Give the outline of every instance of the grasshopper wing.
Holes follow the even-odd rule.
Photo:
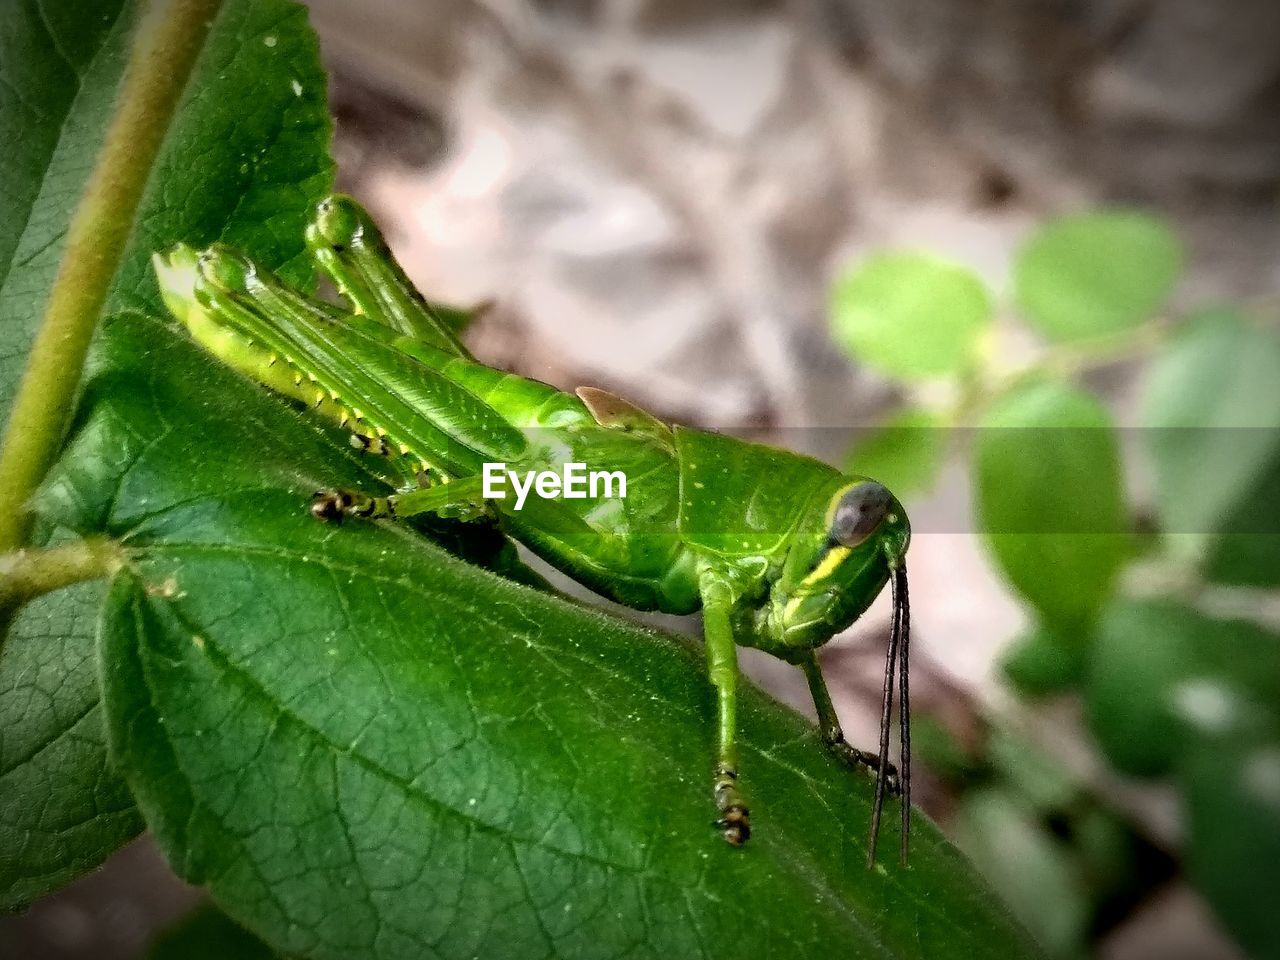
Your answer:
[[[289,290],[245,258],[224,249],[213,248],[201,256],[195,294],[206,309],[251,342],[283,360],[299,377],[315,384],[318,402],[330,399],[347,410],[360,429],[373,431],[408,455],[417,457],[434,469],[454,477],[480,473],[484,462],[519,460],[527,445],[523,434],[474,393],[437,370],[401,351],[389,338],[375,335],[372,324],[346,322]]]

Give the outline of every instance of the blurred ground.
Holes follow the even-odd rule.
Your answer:
[[[341,184],[372,208],[412,277],[435,298],[466,304],[493,301],[471,337],[475,352],[490,362],[567,387],[589,382],[624,393],[668,418],[739,430],[838,460],[856,427],[873,423],[894,400],[882,380],[852,368],[828,341],[824,300],[833,273],[872,250],[903,246],[936,251],[972,266],[1003,290],[1012,251],[1032,226],[1054,212],[1114,202],[1151,205],[1172,221],[1187,244],[1191,271],[1179,294],[1186,304],[1277,299],[1280,286],[1280,7],[1271,0],[1076,0],[717,2],[706,0],[364,0],[310,0],[330,67]],[[993,664],[1024,621],[968,530],[966,478],[957,467],[928,501],[912,504],[916,704],[953,716],[958,729],[993,710],[1018,723],[1077,777],[1115,793],[1159,842],[1175,842],[1179,827],[1170,797],[1106,780],[1070,715],[1020,719],[992,681]],[[132,957],[143,939],[134,927],[167,922],[193,895],[175,883],[167,893],[150,847],[144,843],[23,919],[16,957]],[[1173,883],[1110,932],[1099,949],[1106,959],[1237,957],[1195,895]],[[835,697],[854,742],[872,743],[888,608],[884,597],[862,623],[824,651]],[[747,668],[779,696],[807,710],[803,681],[790,667],[747,651]],[[926,779],[918,793],[935,816],[945,816],[947,800]],[[1122,372],[1103,385],[1123,411],[1132,380]],[[161,899],[139,905],[142,887]]]
[[[389,219],[415,277],[438,295],[464,301],[491,298],[516,314],[538,344],[580,375],[603,377],[653,405],[718,424],[850,425],[878,396],[875,384],[852,377],[825,337],[824,290],[832,271],[869,250],[904,244],[948,253],[1003,286],[1010,249],[1048,211],[1120,201],[1154,204],[1177,222],[1197,271],[1183,292],[1199,300],[1270,293],[1277,289],[1280,240],[1273,215],[1280,161],[1279,8],[1267,3],[1234,3],[1238,16],[1189,0],[1159,3],[874,3],[554,2],[346,3],[316,0],[311,5],[335,72],[334,105],[353,122],[339,141],[346,183]]]

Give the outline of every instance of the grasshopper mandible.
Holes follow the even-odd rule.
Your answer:
[[[736,645],[754,646],[800,667],[807,677],[825,745],[844,763],[876,772],[867,864],[873,864],[885,794],[901,795],[901,858],[905,865],[908,849],[910,749],[908,687],[909,603],[905,561],[911,530],[901,503],[874,480],[844,475],[817,460],[719,434],[667,424],[620,397],[586,386],[573,394],[477,363],[442,316],[413,288],[368,215],[350,198],[335,196],[321,202],[307,231],[307,248],[352,307],[349,311],[300,293],[234,250],[216,245],[198,254],[183,244],[153,259],[166,303],[196,341],[224,363],[351,430],[354,445],[388,457],[388,466],[402,482],[390,496],[335,490],[317,492],[310,508],[318,519],[402,518],[427,512],[494,521],[512,538],[590,589],[634,609],[703,615],[705,649],[718,712],[712,794],[723,839],[740,846],[750,835],[749,813],[739,784],[735,713],[738,676]],[[893,598],[878,753],[863,752],[846,742],[817,660],[815,650],[862,615],[888,582]],[[624,471],[632,484],[626,499],[534,497],[516,511],[510,499],[484,499],[481,478],[487,464],[549,470],[573,461]],[[901,734],[901,772],[888,759],[896,675]]]

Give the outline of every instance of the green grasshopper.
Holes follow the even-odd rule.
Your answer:
[[[908,691],[909,602],[905,560],[911,532],[904,508],[884,486],[866,478],[847,476],[816,460],[719,434],[665,423],[619,396],[584,386],[575,395],[476,362],[448,322],[411,285],[368,215],[350,198],[335,196],[321,202],[306,233],[309,252],[353,308],[348,311],[300,293],[235,251],[217,245],[198,254],[182,244],[154,261],[167,305],[198,343],[226,364],[352,431],[353,444],[386,457],[400,483],[390,496],[343,490],[319,491],[310,508],[319,519],[402,518],[428,513],[492,522],[547,562],[598,593],[635,609],[703,615],[705,648],[718,711],[712,794],[723,839],[740,846],[750,837],[749,814],[738,781],[736,727],[737,645],[754,646],[800,667],[806,675],[826,746],[844,763],[876,772],[867,864],[872,866],[886,792],[902,796],[901,857],[905,865],[908,850],[910,749]],[[887,583],[891,584],[893,614],[887,652],[878,754],[847,744],[819,666],[816,650],[862,615]],[[631,483],[625,497],[530,496],[520,509],[485,486],[485,463],[548,471],[570,462],[622,470]],[[901,773],[888,760],[896,671],[901,731]]]

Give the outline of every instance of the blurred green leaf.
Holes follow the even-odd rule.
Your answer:
[[[1134,832],[1119,817],[1098,805],[1097,801],[1092,801],[1071,818],[1071,844],[1087,886],[1097,901],[1113,896],[1140,896],[1148,892],[1135,872],[1139,867],[1140,846]]]
[[[995,728],[991,732],[988,742],[988,759],[994,773],[1004,781],[1012,796],[1029,814],[1046,815],[1067,809],[1078,794],[1077,787],[1058,760],[1050,757],[1026,740],[1004,728]]]
[[[1150,318],[1167,299],[1181,268],[1181,251],[1177,239],[1161,219],[1142,213],[1126,211],[1105,211],[1068,217],[1051,222],[1034,234],[1018,255],[1014,270],[1015,297],[1030,324],[1052,341],[1083,340],[1121,333]]]
[[[204,904],[174,927],[162,934],[147,953],[147,960],[271,960],[277,955],[258,939],[237,925],[211,904]]]
[[[1250,492],[1240,499],[1221,525],[1221,531],[1211,545],[1204,569],[1205,575],[1215,582],[1241,586],[1270,587],[1280,586],[1280,526],[1276,523],[1280,514],[1280,457],[1275,457]]]
[[[1157,501],[1165,533],[1211,534],[1219,529],[1230,511],[1262,479],[1263,473],[1280,451],[1280,335],[1257,329],[1232,312],[1215,312],[1198,317],[1168,344],[1151,369],[1144,389],[1143,414],[1147,446],[1155,468]],[[1274,530],[1274,508],[1267,516],[1269,528]]]
[[[460,336],[465,333],[470,326],[484,310],[488,309],[489,304],[481,304],[473,308],[466,308],[429,300],[428,304],[433,313],[446,324],[456,334]]]
[[[832,328],[835,339],[854,359],[887,374],[912,379],[954,374],[966,368],[972,361],[980,336],[992,320],[993,310],[990,293],[980,278],[966,268],[929,255],[913,253],[887,253],[876,256],[837,279],[832,294]]]
[[[955,827],[956,840],[1004,899],[1050,958],[1073,958],[1083,955],[1091,910],[1088,894],[1067,848],[1056,840],[1014,796],[995,788],[972,792],[962,799]]]
[[[1273,735],[1265,739],[1231,737],[1197,745],[1182,766],[1181,779],[1188,829],[1186,860],[1191,881],[1199,889],[1237,940],[1253,957],[1280,957],[1280,925],[1276,921],[1276,894],[1280,887],[1280,736]]]
[[[1111,594],[1115,577],[1129,550],[1117,438],[1109,414],[1093,396],[1068,385],[1044,380],[1020,386],[996,400],[984,418],[975,449],[975,509],[986,541],[1005,576],[1063,642],[1079,647],[1087,644],[1089,626]]]
[[[19,611],[0,650],[0,910],[17,909],[92,869],[142,829],[141,819],[123,782],[109,765],[101,711],[94,639],[97,617],[105,590],[102,583],[86,583],[41,597]]]
[[[1084,700],[1090,729],[1110,761],[1123,772],[1141,776],[1166,775],[1197,737],[1215,737],[1229,729],[1250,730],[1269,725],[1280,707],[1280,638],[1248,622],[1215,620],[1175,602],[1124,602],[1115,604],[1099,622]]]
[[[909,409],[899,413],[858,441],[847,459],[846,472],[872,478],[886,485],[901,499],[930,491],[935,484],[946,453],[946,428],[939,417],[927,410]]]
[[[1086,661],[1086,645],[1077,639],[1065,640],[1044,625],[1038,625],[1021,635],[1006,653],[1000,664],[1004,676],[1021,695],[1030,699],[1046,697],[1063,692],[1076,686],[1083,675]]]
[[[911,867],[864,868],[872,781],[830,759],[811,724],[749,687],[742,695],[743,775],[756,830],[746,850],[733,850],[713,830],[706,770],[714,724],[703,653],[683,641],[498,578],[391,524],[351,524],[335,531],[307,515],[308,492],[322,486],[367,486],[369,465],[331,427],[300,417],[157,322],[124,315],[105,324],[84,425],[49,495],[63,517],[75,512],[131,543],[134,562],[114,583],[101,626],[105,706],[112,752],[161,848],[181,877],[207,886],[226,914],[286,955],[417,958],[428,943],[445,956],[614,956],[640,944],[653,955],[828,957],[832,951],[926,957],[1027,956],[1023,935],[961,858],[923,817],[915,820]],[[141,438],[121,456],[120,437]]]
[[[971,746],[961,741],[940,717],[932,713],[913,711],[911,736],[914,755],[935,775],[949,780],[962,782],[981,775],[983,769],[981,760],[977,754],[979,744]]]

